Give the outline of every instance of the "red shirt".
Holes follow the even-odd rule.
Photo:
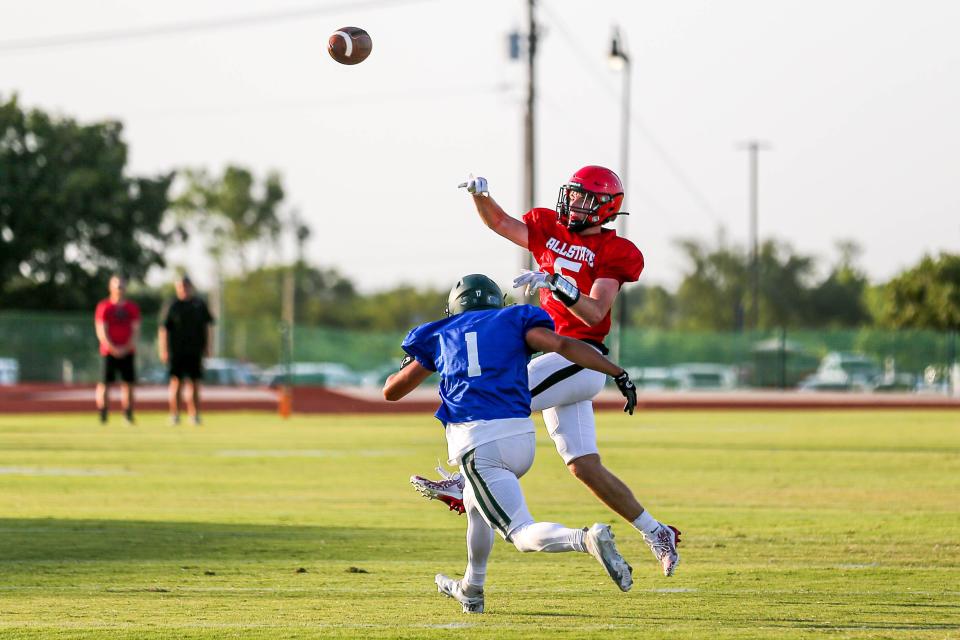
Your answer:
[[[103,300],[97,305],[95,313],[95,321],[104,323],[105,332],[110,341],[117,346],[126,346],[130,341],[133,334],[133,324],[140,321],[141,316],[139,308],[133,301],[125,300],[119,304],[111,302],[109,298]],[[109,355],[109,350],[105,343],[100,343],[100,355]]]
[[[522,216],[528,230],[528,247],[540,269],[549,273],[559,273],[574,280],[582,294],[587,295],[598,278],[610,278],[622,283],[637,281],[644,266],[643,254],[631,241],[618,236],[614,230],[606,229],[595,235],[583,235],[572,232],[557,222],[557,213],[552,209],[534,208]],[[557,333],[568,337],[602,342],[610,329],[611,320],[609,311],[597,325],[589,326],[577,317],[561,302],[553,297],[547,289],[540,289],[540,303],[555,322]]]

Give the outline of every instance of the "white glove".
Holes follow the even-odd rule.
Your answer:
[[[475,177],[471,173],[465,182],[459,184],[459,188],[465,188],[470,194],[477,195],[488,195],[489,192],[487,180],[483,177]]]
[[[524,292],[524,296],[534,295],[536,291],[542,288],[551,288],[547,281],[549,274],[539,271],[533,271],[525,270],[513,280],[513,288],[525,287]]]

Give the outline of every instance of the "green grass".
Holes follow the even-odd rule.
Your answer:
[[[406,481],[411,473],[428,473],[445,448],[439,424],[426,415],[303,417],[284,422],[270,415],[209,414],[202,429],[166,427],[162,415],[142,415],[139,427],[98,426],[91,415],[0,416],[0,638],[507,638],[813,638],[954,638],[960,636],[960,415],[956,412],[701,412],[600,414],[600,443],[608,466],[624,479],[655,516],[684,530],[683,560],[674,579],[662,578],[648,550],[629,526],[612,516],[568,473],[546,437],[539,434],[538,460],[523,482],[534,517],[580,527],[599,520],[613,522],[621,549],[634,566],[635,588],[628,594],[619,593],[590,557],[578,554],[522,554],[498,540],[489,566],[486,615],[468,616],[434,591],[433,574],[463,572],[465,520],[417,497]]]

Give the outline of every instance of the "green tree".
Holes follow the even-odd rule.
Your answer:
[[[686,239],[678,241],[679,246],[691,263],[692,269],[683,279],[678,288],[675,298],[678,328],[690,330],[740,330],[743,326],[743,305],[748,279],[748,262],[744,253],[732,247],[727,246],[722,238],[715,249],[698,240]]]
[[[182,193],[175,199],[174,208],[185,233],[198,233],[206,238],[207,248],[218,267],[222,270],[227,257],[235,258],[241,275],[251,271],[250,251],[255,247],[261,248],[261,269],[264,265],[266,251],[278,241],[282,226],[278,210],[285,196],[280,175],[271,171],[259,185],[248,168],[229,165],[220,176],[212,176],[205,170],[188,169],[183,174],[186,184]]]
[[[143,277],[151,266],[163,264],[163,252],[171,235],[160,230],[173,174],[150,178],[126,176],[127,146],[122,137],[123,127],[117,122],[81,124],[70,118],[52,116],[38,109],[24,110],[15,96],[0,103],[0,306],[10,308],[78,309],[88,307],[104,295],[109,274],[118,271],[135,280]]]
[[[676,322],[676,303],[675,298],[665,287],[658,285],[645,286],[638,283],[625,290],[625,294],[628,305],[628,326],[644,329],[657,328],[666,329],[673,328]]]
[[[870,324],[872,317],[868,304],[868,281],[865,275],[855,264],[861,252],[860,248],[854,241],[841,241],[836,244],[840,254],[840,260],[831,270],[827,277],[809,291],[808,302],[804,319],[808,327],[856,327]]]
[[[901,273],[883,287],[880,322],[889,327],[943,330],[960,330],[960,254],[941,253],[936,259],[928,255],[924,256],[918,265]]]
[[[801,326],[806,322],[808,299],[808,284],[811,280],[814,268],[813,258],[794,253],[789,244],[773,240],[768,240],[761,244],[759,258],[760,282],[760,299],[759,328],[766,329],[789,326]]]
[[[363,298],[357,310],[356,321],[362,328],[380,331],[406,331],[417,325],[430,321],[437,320],[443,317],[449,291],[426,289],[419,289],[413,286],[403,284],[388,290],[374,293]]]

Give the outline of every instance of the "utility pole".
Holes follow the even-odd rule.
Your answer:
[[[536,153],[535,142],[536,68],[535,63],[538,36],[535,12],[535,0],[527,0],[527,93],[524,123],[524,197],[525,211],[532,209],[536,204]],[[522,264],[524,269],[535,269],[532,253],[526,250],[522,250]]]
[[[538,39],[537,24],[535,14],[535,0],[527,0],[527,25],[526,34],[522,34],[517,29],[508,34],[509,57],[510,61],[518,61],[524,56],[526,63],[527,86],[523,127],[524,181],[524,191],[522,207],[526,211],[536,206],[536,190],[535,185],[536,171],[535,122],[536,86],[536,70],[535,63]],[[532,254],[522,248],[521,269],[536,269]]]
[[[618,28],[614,28],[608,60],[611,67],[621,72],[623,80],[621,114],[620,176],[624,191],[624,196],[621,206],[621,211],[626,209],[628,189],[630,133],[631,107],[631,61]],[[628,299],[625,292],[616,301],[617,308],[612,355],[613,361],[620,362],[623,354],[623,338],[628,316]],[[618,223],[620,237],[627,237],[627,216],[619,216]]]
[[[750,200],[749,237],[750,251],[751,293],[750,322],[752,330],[757,330],[759,326],[759,297],[760,283],[759,260],[758,223],[758,163],[760,150],[771,150],[771,145],[759,140],[753,139],[738,145],[739,149],[749,151],[749,180]]]

